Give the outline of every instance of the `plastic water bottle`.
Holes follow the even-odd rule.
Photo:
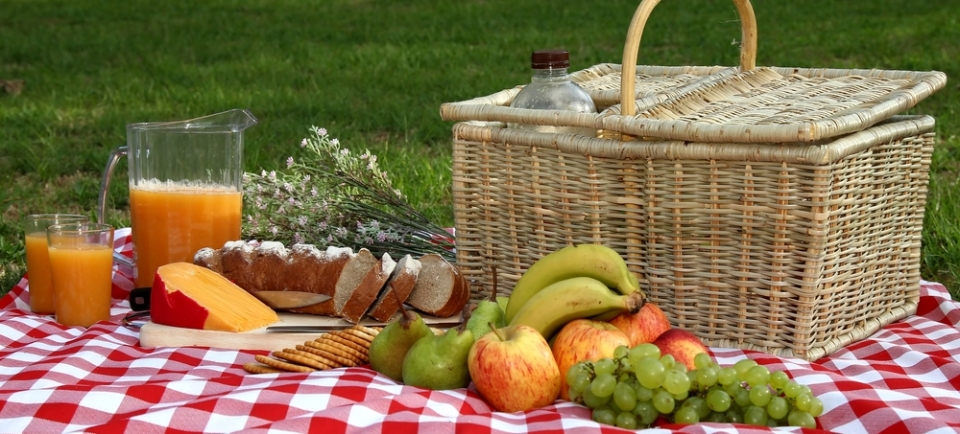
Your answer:
[[[558,49],[556,50],[540,50],[532,52],[531,61],[531,67],[533,72],[531,83],[525,85],[512,102],[510,106],[516,108],[540,109],[549,110],[567,110],[584,113],[597,113],[595,104],[587,92],[571,80],[568,73],[569,63],[569,54],[567,50]],[[595,137],[598,131],[592,128],[572,127],[559,127],[547,125],[528,125],[509,123],[507,127],[554,133],[570,133]]]

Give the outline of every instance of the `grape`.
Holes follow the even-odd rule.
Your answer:
[[[634,409],[637,401],[634,389],[627,383],[620,382],[616,384],[613,394],[613,400],[617,408],[623,411],[630,411]]]
[[[605,397],[599,397],[595,395],[592,391],[592,387],[587,387],[582,394],[583,402],[588,408],[595,409],[601,407],[610,401],[611,397],[609,395]]]
[[[786,384],[790,381],[789,376],[785,372],[781,371],[777,371],[770,374],[769,384],[773,387],[778,391],[782,391]]]
[[[816,428],[816,422],[813,416],[809,413],[798,409],[795,409],[789,413],[787,421],[789,425],[794,426],[799,426],[803,428]]]
[[[663,355],[660,359],[661,364],[663,365],[665,369],[672,369],[673,365],[674,367],[676,363],[674,356],[670,354],[665,354],[667,355]]]
[[[600,423],[608,425],[614,425],[616,421],[616,415],[613,410],[606,408],[600,408],[593,410],[592,415],[593,420]]]
[[[586,371],[586,365],[582,362],[578,362],[569,368],[566,374],[566,380],[567,384],[573,384],[575,377],[579,375],[581,372]]]
[[[615,350],[613,354],[614,358],[617,359],[623,359],[627,358],[630,349],[626,346],[622,345],[619,345]]]
[[[709,391],[707,395],[706,401],[711,410],[718,412],[725,412],[730,408],[731,402],[730,396],[724,391],[718,388],[714,388]]]
[[[663,381],[665,372],[664,366],[660,362],[659,358],[645,358],[633,365],[633,369],[638,381],[645,387],[652,389],[660,387]]]
[[[676,404],[674,397],[668,392],[662,389],[659,389],[655,391],[652,401],[651,401],[655,409],[661,413],[668,414],[672,412]]]
[[[568,377],[568,384],[571,389],[581,393],[589,387],[592,381],[588,372],[584,371],[577,374],[571,381]]]
[[[636,416],[632,413],[628,411],[625,411],[618,414],[615,421],[615,425],[620,428],[629,429],[635,429],[637,426],[637,420]]]
[[[717,382],[722,385],[726,385],[735,384],[737,379],[735,369],[731,367],[722,367],[717,372]]]
[[[672,394],[676,395],[690,391],[691,383],[687,375],[683,373],[672,369],[665,372],[662,387]]]
[[[822,414],[824,409],[822,401],[816,397],[812,397],[810,401],[809,409],[806,411],[814,417],[818,417]]]
[[[789,409],[789,403],[783,398],[779,396],[773,396],[770,400],[766,407],[766,410],[769,416],[774,419],[781,419],[787,416]]]
[[[745,381],[752,387],[762,386],[768,384],[770,377],[770,373],[767,367],[762,365],[758,365],[749,369],[746,374]]]
[[[752,367],[757,365],[757,362],[751,359],[741,359],[734,364],[733,367],[737,375],[737,379],[742,382],[745,381],[745,376],[747,371]]]
[[[709,366],[705,366],[707,367],[697,369],[697,382],[701,388],[708,388],[716,384],[718,380],[718,371]]]
[[[652,399],[653,393],[652,389],[647,388],[642,385],[638,383],[633,383],[633,387],[635,392],[636,398],[638,402],[646,401],[650,401]]]
[[[640,360],[647,358],[654,358],[659,359],[661,355],[659,347],[651,343],[645,343],[636,346],[631,349],[628,355],[628,359],[632,366],[636,366]]]
[[[794,405],[796,409],[801,411],[808,412],[810,409],[810,404],[812,399],[811,395],[805,392],[802,392],[795,398]]]
[[[578,401],[582,396],[582,392],[576,390],[572,388],[571,387],[568,391],[569,399],[572,402],[578,402]]]
[[[694,409],[697,413],[698,419],[706,418],[710,411],[710,409],[707,405],[704,399],[698,396],[693,396],[684,401],[681,405],[681,408],[685,407]]]
[[[783,391],[785,395],[789,398],[796,398],[803,390],[803,386],[796,382],[791,379],[784,387]]]
[[[685,407],[681,406],[674,415],[674,422],[678,424],[695,424],[699,422],[699,416],[696,409],[689,407]]]
[[[769,402],[771,398],[771,393],[769,389],[766,385],[760,385],[762,386],[752,387],[749,392],[750,402],[755,406],[761,407],[765,407]]]
[[[748,389],[741,388],[733,395],[734,401],[738,406],[745,408],[751,404],[750,393]]]
[[[688,372],[688,368],[686,364],[682,363],[676,363],[669,369],[674,370],[683,373],[684,373]]]
[[[608,397],[612,394],[617,383],[616,379],[613,375],[608,373],[599,375],[592,381],[589,388],[594,395],[601,398]]]
[[[644,401],[638,403],[633,412],[638,418],[638,426],[648,426],[654,422],[658,418],[660,414],[650,401]]]
[[[751,405],[744,410],[744,415],[743,419],[744,423],[751,425],[760,426],[766,426],[768,420],[767,413],[765,409],[761,407]]]
[[[689,396],[689,392],[687,391],[683,391],[682,393],[678,394],[670,394],[674,397],[675,401],[682,401],[688,398]]]
[[[609,358],[602,358],[594,363],[594,371],[597,376],[605,374],[612,374],[616,371],[617,363],[613,359]]]
[[[694,365],[697,370],[702,369],[710,366],[713,362],[712,358],[706,353],[697,353],[694,358]]]
[[[724,413],[712,412],[711,412],[704,421],[705,422],[723,423],[725,418]]]
[[[724,413],[724,422],[728,423],[743,424],[743,417],[742,413],[739,409],[735,410],[731,408],[731,409]]]

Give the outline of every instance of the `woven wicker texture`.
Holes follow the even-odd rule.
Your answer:
[[[740,67],[636,67],[636,52],[643,21],[657,1],[644,0],[631,24],[623,65],[601,64],[573,74],[573,78],[591,94],[602,114],[508,108],[519,88],[440,107],[443,119],[464,121],[453,126],[453,174],[458,265],[474,283],[476,301],[489,296],[493,266],[501,277],[499,292],[506,293],[535,260],[568,244],[601,243],[620,251],[652,299],[665,310],[674,323],[694,332],[710,345],[754,349],[812,361],[871,334],[882,326],[916,312],[919,283],[920,242],[930,160],[934,143],[934,120],[926,116],[898,116],[946,84],[943,73],[928,72],[755,67],[756,27],[748,0],[734,0],[743,23]],[[596,128],[601,138],[504,128],[506,122]]]

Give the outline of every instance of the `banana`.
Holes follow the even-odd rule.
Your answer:
[[[628,311],[635,313],[643,306],[645,298],[639,290],[626,295],[614,292],[602,282],[590,277],[575,277],[553,283],[532,296],[508,324],[512,326],[522,324],[535,328],[548,340],[560,328],[568,322],[575,319],[588,318],[607,313]]]
[[[505,321],[510,322],[527,302],[537,293],[553,283],[575,277],[590,277],[600,281],[624,295],[639,291],[638,279],[628,268],[624,260],[615,250],[600,244],[582,244],[568,246],[553,252],[536,261],[519,279],[511,292],[505,312]]]

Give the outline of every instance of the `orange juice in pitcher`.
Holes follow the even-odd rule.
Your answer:
[[[146,183],[130,190],[130,200],[132,227],[136,249],[136,262],[138,273],[135,283],[137,287],[150,287],[157,268],[168,263],[181,261],[192,262],[194,254],[203,247],[219,248],[228,241],[240,239],[242,199],[241,193],[226,188],[155,184]]]
[[[135,123],[127,125],[127,145],[113,150],[103,176],[98,204],[98,220],[103,222],[110,177],[115,165],[121,156],[126,155],[129,167],[129,187],[133,250],[136,273],[135,284],[138,288],[151,287],[157,267],[168,263],[182,261],[192,262],[194,254],[203,247],[222,247],[225,242],[239,239],[242,208],[242,177],[243,131],[258,122],[248,110],[236,109],[187,121]]]

